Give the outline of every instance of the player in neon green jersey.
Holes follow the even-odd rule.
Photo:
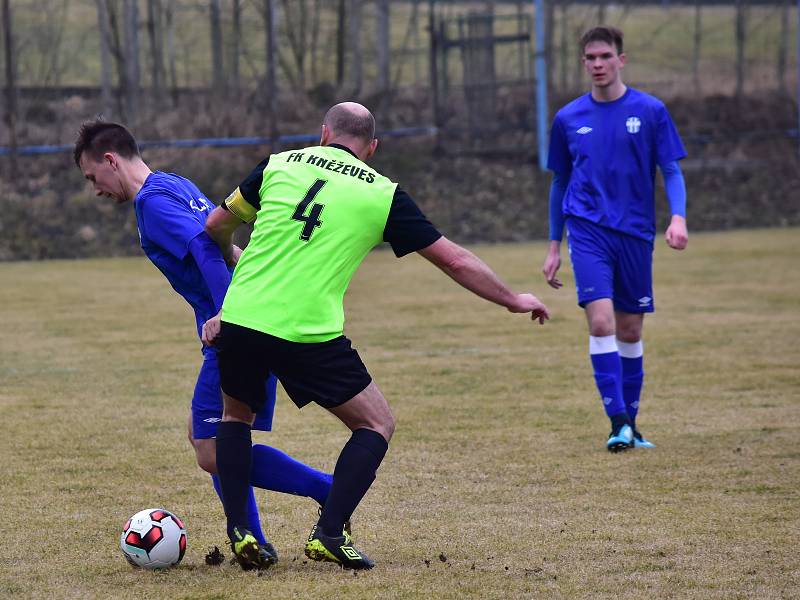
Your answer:
[[[342,528],[366,493],[385,454],[396,423],[392,411],[343,331],[343,297],[353,274],[371,248],[388,241],[398,258],[416,251],[472,292],[515,313],[528,313],[542,324],[549,316],[547,309],[533,294],[512,292],[480,258],[442,236],[401,188],[365,164],[377,149],[374,118],[364,106],[349,102],[336,105],[324,116],[320,146],[274,154],[263,161],[207,219],[206,230],[228,256],[233,252],[230,238],[241,222],[255,222],[250,242],[240,257],[220,314],[204,324],[203,340],[217,347],[225,410],[217,434],[217,465],[231,538],[244,532],[246,525],[245,503],[250,462],[250,426],[264,396],[257,393],[269,371],[274,372],[298,408],[314,401],[339,418],[353,433],[338,457],[330,493],[304,548],[308,558],[335,562],[347,568],[368,569],[375,564],[355,547]],[[250,549],[240,549],[245,562]]]

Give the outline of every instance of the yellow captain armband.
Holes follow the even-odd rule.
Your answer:
[[[256,219],[257,209],[245,200],[238,187],[237,189],[226,198],[223,203],[225,208],[245,223],[251,223]]]

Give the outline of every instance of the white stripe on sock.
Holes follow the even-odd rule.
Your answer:
[[[608,336],[590,336],[589,343],[589,349],[590,355],[611,353],[618,351],[616,338],[613,334]]]
[[[624,358],[638,358],[643,356],[643,344],[641,340],[633,343],[624,342],[618,339],[617,340],[617,345],[620,356]]]

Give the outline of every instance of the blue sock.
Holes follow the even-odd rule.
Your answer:
[[[332,479],[332,475],[321,472],[298,461],[280,450],[266,445],[256,444],[252,450],[251,482],[254,486],[274,491],[310,497],[317,501],[320,505],[324,505],[330,491]]]
[[[633,343],[622,342],[617,340],[621,359],[623,380],[623,393],[626,409],[632,426],[635,430],[635,422],[640,404],[640,397],[643,384],[644,375],[643,366],[643,345],[641,341]]]
[[[261,525],[258,507],[253,489],[251,485],[248,500],[248,519],[249,529],[260,544],[265,544],[266,540]],[[212,481],[215,490],[222,501],[222,492],[217,475],[212,475]]]
[[[614,336],[606,336],[600,337],[590,336],[590,356],[594,371],[595,381],[607,415],[611,419],[618,415],[627,413],[623,397],[622,384],[622,367]],[[612,419],[616,421],[620,419]]]

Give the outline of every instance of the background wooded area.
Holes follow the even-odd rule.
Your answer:
[[[399,140],[385,139],[376,166],[411,190],[442,227],[461,240],[495,241],[544,237],[548,175],[536,172],[535,81],[546,74],[550,118],[561,105],[587,89],[576,40],[585,29],[603,21],[623,28],[626,35],[626,82],[666,100],[690,153],[684,164],[689,189],[691,225],[706,229],[798,223],[797,5],[794,0],[647,0],[618,2],[549,0],[544,3],[546,73],[535,73],[534,3],[527,0],[2,0],[4,93],[0,139],[0,227],[13,233],[0,243],[0,259],[94,255],[103,247],[115,254],[137,252],[129,214],[116,214],[91,198],[67,154],[80,122],[99,114],[128,124],[139,140],[170,147],[172,140],[250,138],[250,145],[237,148],[161,149],[146,145],[146,159],[156,168],[175,170],[195,179],[211,198],[222,198],[265,153],[303,143],[289,136],[315,134],[323,112],[334,102],[351,98],[367,104],[376,115],[380,131],[419,126],[422,135]],[[48,231],[28,218],[38,211],[52,213]]]

